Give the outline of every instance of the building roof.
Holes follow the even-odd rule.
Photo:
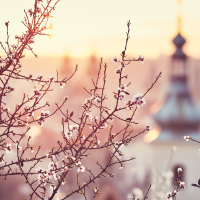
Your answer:
[[[168,93],[164,105],[154,116],[155,121],[162,127],[162,131],[157,139],[160,140],[180,138],[183,139],[180,136],[188,135],[196,137],[197,135],[200,139],[200,134],[198,134],[198,128],[200,121],[200,112],[190,95],[186,82],[186,77],[184,76],[182,77],[172,77]],[[163,134],[167,131],[167,136]]]

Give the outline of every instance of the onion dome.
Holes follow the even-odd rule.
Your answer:
[[[185,53],[183,52],[182,47],[185,43],[186,41],[181,35],[179,32],[178,35],[174,38],[173,43],[175,44],[176,48],[176,50],[174,54],[172,55],[173,59],[186,59],[186,57],[187,57]]]
[[[178,35],[174,38],[173,42],[175,45],[176,46],[180,48],[185,44],[186,40],[182,37],[180,33],[178,33]]]
[[[199,110],[193,101],[189,93],[186,82],[186,77],[175,77],[171,79],[171,83],[169,89],[164,105],[154,116],[155,121],[161,126],[162,130],[160,134],[156,140],[159,141],[179,140],[183,140],[183,136],[188,135],[193,138],[198,140],[200,139],[200,135],[198,132],[198,128],[200,121],[200,112]]]

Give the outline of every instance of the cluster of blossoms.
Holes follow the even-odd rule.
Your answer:
[[[166,196],[167,200],[168,199],[175,197],[178,193],[178,191],[181,189],[185,189],[185,182],[181,182],[179,179],[177,187],[171,192],[168,192]],[[182,168],[179,168],[177,169],[178,175],[182,172]]]
[[[24,33],[20,36],[15,35],[15,39],[16,39],[20,42],[22,43],[25,42],[26,38],[26,35]],[[33,43],[31,39],[28,43],[30,44]]]
[[[17,61],[15,53],[15,49],[17,49],[13,47],[16,47],[16,45],[10,45],[14,48],[13,49],[11,52],[11,49],[8,53],[7,51],[7,58],[3,60],[0,56],[0,69],[3,69],[4,68],[4,64],[11,64],[15,67],[14,70],[16,70],[22,67],[22,64],[19,63],[19,61]]]
[[[128,109],[132,110],[133,107],[132,106],[136,104],[138,104],[133,100],[129,100],[125,101],[125,102],[127,109]],[[125,99],[125,94],[121,94],[121,90],[122,92],[126,92],[125,91],[127,88],[123,86],[122,85],[121,87],[117,89],[120,90],[119,99],[119,100],[124,101]],[[118,96],[117,93],[116,95],[115,93],[114,96],[117,100]],[[141,102],[139,102],[141,106],[142,105],[143,106],[146,102],[144,104],[142,103],[141,105]],[[144,99],[143,97],[143,101],[146,101]],[[120,89],[123,88],[125,89]]]
[[[91,121],[90,125],[90,129],[95,130],[95,132],[99,132],[99,129],[97,129],[97,124],[98,116],[95,117],[91,115],[89,115]]]
[[[100,103],[101,101],[102,100],[98,97],[94,95],[93,95],[89,98],[95,102]]]
[[[126,84],[121,84],[121,85],[118,89],[119,92],[120,90],[119,99],[119,100],[124,101],[125,98],[125,94],[127,94],[129,94],[125,91],[127,90]],[[118,96],[119,95],[115,94],[114,97],[117,98]],[[123,93],[124,93],[125,93],[124,95]]]
[[[133,104],[138,105],[138,107],[145,105],[146,103],[145,99],[142,97],[144,95],[137,93],[139,94],[135,95],[134,96]]]
[[[82,166],[80,161],[76,161],[77,168],[78,166],[77,172],[85,172],[85,168],[83,165]]]
[[[123,141],[115,141],[114,144],[115,149],[117,152],[120,159],[123,155],[124,157],[124,154],[118,149],[120,148],[124,146],[124,145]],[[120,167],[120,169],[121,169],[121,168]]]
[[[179,193],[175,190],[171,191],[173,192],[168,192],[166,196],[167,199],[171,199],[169,198],[176,196],[177,193]]]
[[[114,64],[120,63],[121,64],[119,68],[115,70],[115,72],[116,74],[121,72],[121,70],[124,70],[127,66],[124,62],[123,60],[117,60],[117,59],[116,55],[113,59],[110,60],[113,62],[114,62]],[[142,65],[144,62],[144,57],[139,55],[138,61],[141,61]]]
[[[11,51],[7,52],[7,56],[11,59],[14,59],[15,57],[15,53]]]
[[[133,100],[127,100],[125,103],[127,108],[131,110],[133,105],[142,106],[147,103],[145,101],[145,100],[142,96],[142,95],[138,93],[139,94],[135,95]],[[117,59],[116,55],[111,61],[113,61],[115,64],[120,63],[121,63],[120,67],[114,71],[116,72],[114,73],[121,73],[123,69],[124,70],[127,65],[125,64],[123,60],[117,60]],[[125,95],[120,92],[123,92],[126,94],[130,94],[126,92],[127,88],[127,85],[125,84],[121,84],[121,85],[118,89],[119,92],[120,90],[119,99],[123,101],[125,99]],[[144,57],[139,55],[138,61],[142,61],[140,62],[144,63]],[[116,98],[118,98],[118,95],[116,94],[113,96]]]
[[[97,122],[98,118],[98,116],[95,117],[91,115],[89,115],[91,121],[93,122]]]
[[[39,90],[38,89],[34,89],[33,92],[34,92],[34,96],[37,98],[41,96],[41,94]]]
[[[33,112],[29,106],[25,106],[24,109],[26,113],[27,111],[27,119],[31,118],[29,117],[34,117],[34,113]]]
[[[53,162],[49,162],[48,167],[48,169],[46,170],[39,167],[40,168],[36,168],[36,172],[39,173],[38,176],[38,180],[40,184],[44,183],[44,185],[47,185],[52,177],[54,177],[55,180],[59,179],[58,178],[58,176],[55,171],[58,169],[58,163]]]
[[[109,139],[114,139],[115,138],[115,134],[114,133],[110,133],[109,135]]]
[[[92,101],[99,103],[101,102],[101,99],[98,97],[94,95],[93,95],[89,98],[85,99],[85,100],[82,106],[84,108],[89,108],[91,103],[92,103]]]
[[[54,180],[56,180],[60,179],[60,175],[57,172],[59,171],[58,164],[58,163],[53,162],[49,162],[48,167],[48,169],[46,170],[39,167],[40,168],[36,168],[37,173],[39,173],[38,176],[38,180],[40,184],[44,184],[44,186],[48,184],[50,184],[50,187],[52,190],[56,188],[55,187],[54,182],[50,181],[50,180],[53,176]],[[63,170],[61,171],[65,172],[69,170],[67,166],[64,164],[63,163],[62,168]],[[56,157],[53,155],[47,154],[46,157],[49,158],[53,159]],[[67,182],[64,180],[62,180],[62,185],[63,185]],[[70,158],[70,161],[71,159],[74,163],[75,158]],[[65,163],[64,160],[63,158],[63,162]],[[65,157],[68,158],[69,160],[69,157]]]
[[[95,140],[93,142],[94,145],[93,148],[96,148],[100,146],[100,140],[97,140],[95,137]]]
[[[72,157],[68,156],[65,156],[66,159],[68,159],[71,165],[71,166],[75,164],[78,168],[77,171],[78,172],[85,172],[85,168],[86,169],[82,164],[81,166],[81,161],[80,160],[76,160],[75,157],[71,156]],[[66,171],[67,168],[68,171],[68,169],[65,165],[61,165],[66,168],[63,169],[66,169],[63,171]],[[63,163],[65,163],[63,158],[62,162],[63,160]]]
[[[122,60],[120,67],[117,69],[115,71],[116,74],[120,73],[123,68],[124,71],[125,67],[127,67],[123,62]]]
[[[127,68],[127,65],[124,65],[126,64],[122,61],[124,60],[119,60],[118,62],[116,55],[113,59],[110,60],[114,62],[114,64],[120,63],[121,64],[119,68],[115,70],[115,73],[120,73],[122,69],[124,70],[126,66]]]
[[[124,146],[122,141],[116,141],[115,144],[117,147],[123,147]]]
[[[105,129],[107,127],[107,123],[106,122],[100,126],[99,126],[97,122],[98,122],[98,116],[95,117],[91,115],[89,115],[91,122],[89,123],[90,127],[88,127],[94,131],[96,132],[94,133],[98,133],[100,129]]]
[[[125,102],[127,109],[132,110],[133,106],[133,100],[129,100],[125,101]]]
[[[38,117],[37,121],[40,127],[42,127],[45,121],[45,119],[49,117],[50,115],[49,111],[41,111],[41,115]]]
[[[129,100],[125,101],[125,102],[127,109],[128,109],[132,110],[133,106],[133,105],[137,105],[139,107],[145,105],[146,103],[145,98],[144,100],[143,95],[138,93],[136,96],[135,94],[133,100]]]
[[[32,111],[28,111],[27,115],[27,119],[31,118],[29,117],[34,117],[34,113]]]
[[[172,192],[168,192],[166,196],[167,199],[169,199],[176,196],[178,193],[178,192],[175,188]],[[179,185],[180,189],[185,189],[185,182],[183,182],[179,181]]]
[[[12,144],[11,143],[7,143],[7,146],[3,149],[5,150],[7,154],[12,153],[12,149],[11,148]],[[18,150],[22,150],[22,147],[18,145],[19,141],[16,141],[15,143]],[[2,156],[0,158],[0,164],[4,162],[5,158],[6,157]]]
[[[144,95],[137,93],[139,94],[134,95],[133,100],[129,100],[125,101],[125,102],[127,109],[133,110],[132,109],[133,107],[131,106],[136,105],[139,107],[142,106],[146,104],[146,102],[143,96]],[[125,99],[125,94],[128,94],[130,93],[126,92],[127,88],[127,85],[125,84],[121,84],[119,88],[118,87],[118,91],[120,91],[119,95],[119,99],[123,101]],[[121,62],[121,64],[120,68],[115,71],[117,73],[121,73],[121,69],[123,69],[127,66],[122,62],[124,61],[118,61],[116,57],[115,56],[112,60],[115,64],[119,62]],[[139,60],[144,61],[144,57],[140,56],[139,55]],[[118,96],[118,94],[114,94],[114,97],[117,98]],[[124,94],[121,93],[126,93]]]

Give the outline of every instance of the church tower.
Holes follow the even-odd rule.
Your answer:
[[[186,41],[182,35],[181,30],[181,15],[179,10],[178,19],[178,33],[173,42],[176,48],[175,52],[171,58],[171,65],[170,83],[164,105],[154,116],[156,123],[161,127],[161,131],[158,137],[151,144],[153,151],[153,162],[152,164],[155,169],[162,172],[166,170],[171,170],[175,176],[173,177],[171,190],[174,186],[174,184],[177,177],[177,168],[180,167],[183,169],[182,175],[179,180],[184,181],[186,185],[186,189],[179,192],[177,199],[186,200],[191,199],[195,199],[195,197],[199,196],[199,190],[191,186],[192,183],[196,183],[200,177],[200,158],[199,151],[200,145],[194,142],[184,140],[183,136],[189,136],[194,139],[200,141],[200,134],[198,131],[200,120],[200,112],[193,100],[189,92],[187,84],[187,78],[188,80],[187,71],[189,66],[187,64],[188,56],[183,51],[182,47]],[[177,151],[172,154],[172,147],[177,146]],[[179,6],[182,3],[179,1]]]

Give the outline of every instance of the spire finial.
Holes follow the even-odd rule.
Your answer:
[[[181,7],[182,0],[178,0],[178,7],[177,20],[177,25],[178,33],[181,33],[182,25],[182,20]]]

